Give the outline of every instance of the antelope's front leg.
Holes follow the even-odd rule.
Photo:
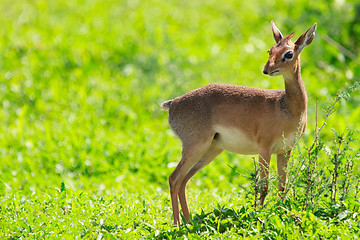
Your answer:
[[[265,198],[267,194],[268,188],[268,184],[269,166],[271,155],[270,150],[262,150],[259,155],[260,175],[260,205],[263,205],[264,203]]]
[[[278,154],[277,157],[277,163],[278,175],[279,177],[278,182],[279,196],[282,197],[286,186],[287,174],[287,170],[288,160],[291,153],[291,151],[288,152],[284,154]]]

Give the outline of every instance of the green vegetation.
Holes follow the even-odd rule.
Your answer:
[[[359,148],[360,98],[357,86],[360,80],[360,5],[356,0],[333,1],[319,0],[271,1],[225,1],[203,0],[189,1],[133,0],[125,1],[101,0],[48,1],[44,0],[24,1],[1,0],[0,12],[0,239],[82,238],[91,239],[202,238],[295,239],[347,239],[360,237]],[[167,180],[180,158],[181,144],[171,131],[167,123],[167,113],[160,110],[159,103],[210,83],[230,83],[262,88],[283,88],[283,79],[279,77],[271,78],[262,74],[262,69],[267,60],[267,51],[274,43],[270,26],[271,19],[275,21],[280,30],[285,34],[295,31],[295,39],[316,21],[318,25],[315,41],[302,53],[302,74],[309,100],[307,131],[296,147],[290,159],[289,187],[283,202],[278,196],[275,161],[272,161],[270,192],[264,207],[254,208],[255,187],[254,162],[252,157],[223,153],[211,164],[195,176],[188,185],[188,197],[193,223],[174,228]],[[318,132],[323,123],[326,118],[327,124]]]

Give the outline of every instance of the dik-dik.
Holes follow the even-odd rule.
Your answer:
[[[162,105],[163,109],[169,110],[169,123],[172,129],[182,141],[182,156],[181,160],[169,178],[174,224],[180,224],[178,198],[186,221],[190,222],[190,214],[187,203],[185,191],[186,184],[191,177],[208,164],[224,150],[245,155],[259,154],[260,176],[263,182],[260,194],[260,204],[263,204],[268,188],[269,163],[272,153],[277,155],[277,166],[279,177],[279,191],[285,191],[287,162],[297,135],[301,137],[305,130],[307,119],[307,95],[301,78],[300,67],[300,52],[311,43],[315,35],[316,23],[293,43],[290,39],[295,35],[292,33],[284,38],[272,20],[271,25],[276,45],[269,49],[269,58],[264,68],[263,73],[270,76],[283,75],[285,82],[285,90],[260,89],[242,86],[221,84],[211,84],[185,94],[172,100],[165,101]]]

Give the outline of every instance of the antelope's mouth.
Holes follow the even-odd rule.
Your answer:
[[[276,70],[272,72],[268,75],[272,76],[276,76],[279,72],[279,70]]]

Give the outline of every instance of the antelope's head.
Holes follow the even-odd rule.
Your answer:
[[[297,62],[300,54],[303,49],[311,43],[315,36],[315,32],[317,24],[316,23],[304,33],[293,43],[291,40],[295,33],[291,33],[285,37],[284,37],[275,25],[273,21],[271,21],[271,25],[273,33],[274,38],[277,44],[270,48],[269,53],[269,58],[264,68],[263,73],[271,76],[282,75],[287,72],[294,71]]]

